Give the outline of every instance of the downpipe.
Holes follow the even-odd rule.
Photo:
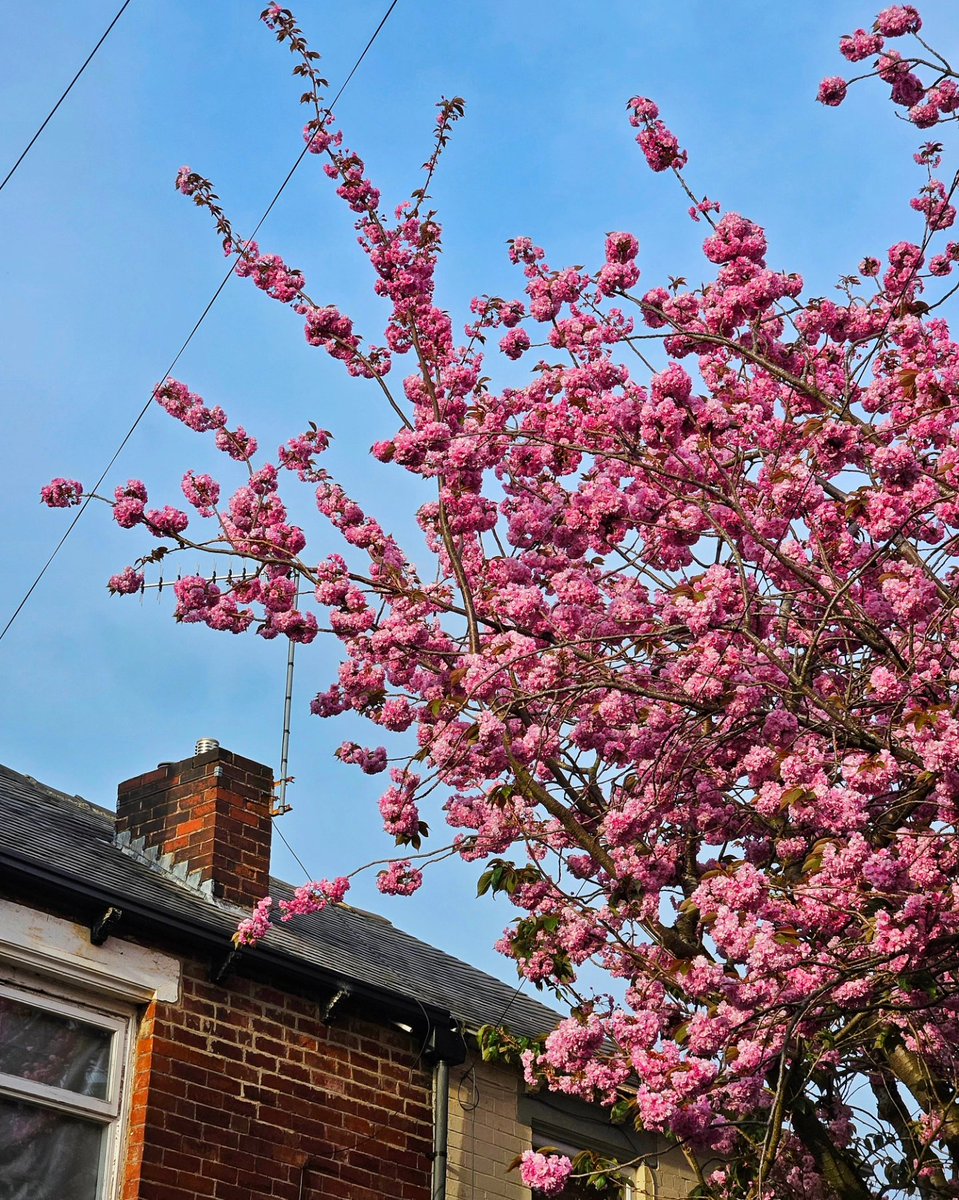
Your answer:
[[[432,1200],[446,1200],[447,1181],[449,1109],[449,1064],[441,1057],[436,1063],[434,1071],[433,1154],[432,1179]]]

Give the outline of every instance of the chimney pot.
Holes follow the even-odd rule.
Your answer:
[[[196,742],[194,754],[196,756],[215,750],[219,749],[219,744],[218,740],[211,738],[201,738]]]

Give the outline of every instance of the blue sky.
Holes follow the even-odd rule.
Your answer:
[[[920,228],[906,204],[922,180],[909,155],[923,136],[896,119],[881,86],[856,89],[838,112],[813,102],[820,77],[844,72],[837,37],[874,18],[870,4],[611,0],[589,12],[570,0],[480,5],[402,0],[337,108],[349,144],[362,154],[391,206],[417,186],[439,95],[462,95],[468,103],[432,193],[446,232],[439,300],[462,323],[473,294],[517,295],[520,281],[504,253],[507,238],[526,233],[546,248],[552,265],[598,264],[607,231],[628,229],[640,237],[643,280],[650,287],[673,275],[702,278],[701,238],[672,179],[649,174],[625,117],[625,101],[636,93],[653,97],[689,152],[692,186],[767,226],[773,267],[802,272],[812,294],[829,294],[840,274]],[[2,626],[66,526],[64,514],[40,509],[38,488],[55,475],[95,480],[223,275],[224,262],[208,220],[173,190],[175,172],[184,163],[212,178],[239,231],[252,227],[299,151],[303,117],[288,55],[258,21],[258,0],[135,0],[0,198],[2,343],[0,358]],[[0,762],[68,791],[112,805],[117,782],[165,760],[188,756],[201,735],[278,768],[286,647],[173,624],[169,595],[111,599],[105,580],[148,547],[95,507],[87,513],[0,647]],[[298,318],[234,279],[182,359],[177,375],[273,448],[312,419],[337,435],[326,464],[371,512],[408,534],[417,492],[365,451],[394,428],[375,391],[305,344]],[[281,830],[316,877],[350,868],[391,850],[377,826],[376,783],[335,762],[331,752],[346,736],[363,740],[360,726],[311,719],[307,702],[334,675],[337,647],[320,641],[298,655],[291,765],[296,780]],[[0,148],[1,177],[116,11],[116,0],[52,0],[6,29]],[[347,213],[314,159],[304,162],[258,239],[306,272],[314,299],[339,304],[376,341],[383,324]],[[512,909],[471,898],[478,869],[451,864],[410,901],[380,898],[370,873],[351,898],[466,959],[511,979],[513,969],[490,949]],[[156,409],[145,418],[107,482],[143,477],[157,501],[177,504],[182,471],[221,468],[203,441]],[[295,10],[336,90],[387,7],[386,0],[303,0]],[[959,16],[949,0],[924,4],[927,33],[946,53],[957,50]],[[301,872],[279,844],[274,869],[297,883]],[[315,556],[339,547],[318,529]]]

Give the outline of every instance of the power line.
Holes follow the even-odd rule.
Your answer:
[[[48,124],[81,76],[132,0],[125,0],[122,5],[67,87],[63,92],[0,184],[0,192],[5,187],[42,133]]]
[[[242,254],[234,258],[228,270],[192,328],[154,388],[93,487],[77,511],[72,520],[0,633],[0,642],[17,618],[91,502],[93,495],[100,487],[150,407],[161,384],[171,374],[234,273]],[[328,114],[341,97],[399,1],[393,0],[331,102],[324,111]],[[308,142],[301,151],[244,245],[244,250],[253,241],[309,150]],[[114,23],[130,1],[126,0]]]

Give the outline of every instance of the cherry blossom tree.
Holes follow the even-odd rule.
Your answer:
[[[329,434],[312,423],[269,458],[223,411],[170,378],[156,392],[158,404],[236,461],[240,486],[188,471],[182,482],[188,509],[150,506],[144,483],[132,479],[107,498],[115,520],[156,545],[109,582],[115,593],[138,593],[150,563],[181,550],[235,560],[227,583],[190,576],[176,583],[176,620],[308,644],[323,632],[340,640],[342,663],[311,704],[319,718],[359,712],[391,747],[343,743],[338,756],[369,774],[390,771],[379,810],[401,853],[379,876],[383,892],[411,893],[434,857],[453,852],[484,865],[479,892],[505,893],[520,913],[500,944],[525,978],[571,999],[572,1015],[540,1043],[489,1030],[487,1052],[520,1056],[528,1080],[611,1105],[616,1119],[662,1135],[686,1149],[706,1195],[746,1197],[941,1197],[959,1195],[959,613],[959,349],[944,318],[959,250],[949,239],[957,181],[941,174],[942,144],[926,141],[915,156],[923,180],[903,217],[908,235],[883,256],[845,265],[837,300],[808,297],[801,275],[770,268],[763,228],[696,192],[685,176],[687,157],[651,99],[632,98],[627,112],[650,168],[677,178],[704,233],[704,284],[641,287],[636,237],[613,232],[597,268],[554,267],[528,236],[511,242],[518,297],[478,297],[465,330],[456,327],[433,293],[442,228],[427,204],[430,184],[463,102],[443,100],[421,186],[392,213],[324,105],[317,60],[288,10],[271,4],[262,19],[293,54],[310,113],[304,136],[350,210],[388,315],[380,342],[365,340],[347,315],[310,293],[305,276],[234,230],[208,180],[183,167],[177,187],[212,216],[238,273],[303,319],[307,340],[377,387],[397,426],[372,456],[423,481],[419,563],[323,469]],[[852,81],[889,86],[898,114],[923,131],[958,119],[959,74],[924,41],[916,9],[893,6],[839,43],[859,77],[824,79],[818,99],[838,106]],[[573,1172],[613,1180],[603,1163],[530,1152],[521,1165],[527,1184],[558,1193]],[[319,528],[309,533],[290,521],[281,493],[298,480],[315,491]],[[346,877],[302,887],[281,916],[313,911],[346,895]],[[499,388],[487,374],[501,353],[530,367],[525,385]],[[577,976],[588,961],[607,974],[616,997],[582,990]],[[43,490],[53,507],[79,503],[81,484],[61,478]],[[431,852],[425,817],[441,807],[453,844]],[[264,936],[272,915],[265,900],[237,933],[242,943]]]

